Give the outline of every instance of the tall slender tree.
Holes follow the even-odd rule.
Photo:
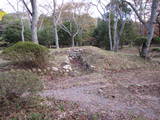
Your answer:
[[[26,2],[24,1],[26,0],[22,0],[22,1],[28,12],[31,17],[30,22],[31,20],[31,25],[32,39],[33,42],[39,44],[38,40],[37,31],[38,17],[38,11],[37,8],[38,10],[37,6],[38,8],[37,4],[37,0],[30,0],[31,8],[30,10]]]
[[[150,11],[150,15],[147,21],[144,21],[146,20],[142,18],[142,17],[138,12],[138,11],[131,2],[127,1],[124,0],[123,2],[127,3],[133,10],[137,16],[139,20],[145,27],[147,31],[147,41],[143,43],[140,53],[141,56],[145,58],[148,58],[149,56],[149,52],[151,43],[154,33],[154,24],[156,23],[156,19],[158,15],[158,14],[157,10],[160,3],[160,1],[158,0],[152,0],[151,3],[152,4],[151,7]]]
[[[111,22],[111,18],[112,8],[111,4],[106,3],[108,4],[103,3],[101,0],[98,0],[96,4],[95,1],[92,1],[91,4],[96,7],[97,10],[100,14],[102,18],[105,22],[108,22],[108,27],[106,26],[108,30],[106,31],[109,31],[109,36],[110,50],[113,50],[113,42],[112,37]],[[107,15],[106,13],[110,13],[108,15],[108,19],[106,15]]]
[[[62,23],[60,24],[60,28],[67,32],[71,38],[72,42],[72,47],[74,47],[76,45],[75,38],[82,30],[83,29],[83,25],[85,21],[83,18],[84,13],[85,14],[88,14],[90,7],[91,6],[87,3],[83,2],[75,2],[72,0],[72,2],[70,2],[66,3],[63,7],[63,14],[62,12],[63,16],[62,16],[63,18],[61,20]],[[63,23],[64,23],[67,22],[71,25],[68,26],[70,26],[69,28],[64,25]]]
[[[8,3],[16,13],[17,18],[19,18],[21,23],[21,38],[24,43],[24,23],[23,19],[24,9],[23,8],[25,7],[22,6],[22,14],[20,14],[19,8],[21,1],[20,0],[16,0],[16,4],[17,6],[16,7],[12,4],[10,0],[7,0]]]
[[[93,3],[91,4],[95,6],[96,6],[96,7],[98,11],[101,15],[104,21],[108,23],[107,25],[108,25],[109,36],[110,46],[110,50],[118,51],[119,47],[120,39],[124,29],[125,24],[127,19],[127,15],[129,14],[129,10],[127,5],[122,3],[122,1],[118,0],[110,0],[109,3],[103,2],[102,0],[98,0],[97,4]],[[111,22],[111,14],[113,15],[114,23],[113,28],[114,26],[114,30],[113,35],[112,37]],[[118,22],[121,21],[122,23],[120,27],[120,31],[118,31]]]
[[[57,28],[58,30],[58,26],[60,23],[61,15],[64,2],[64,0],[62,0],[61,4],[58,4],[57,0],[53,0],[49,1],[49,2],[42,5],[40,6],[44,9],[43,10],[47,11],[47,13],[52,14],[52,24],[53,38],[53,42],[54,40],[56,44],[56,48],[59,48],[59,41],[58,32]]]
[[[57,26],[61,16],[63,5],[64,0],[62,0],[62,2],[61,7],[60,5],[58,9],[57,0],[53,0],[53,14],[52,12],[53,20],[53,29],[54,39],[56,43],[56,48],[59,48],[59,40]],[[56,10],[59,9],[58,11]]]

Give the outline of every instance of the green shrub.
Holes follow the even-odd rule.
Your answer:
[[[19,41],[22,41],[21,34],[21,26],[19,21],[15,22],[11,24],[7,25],[9,24],[5,25],[7,26],[4,31],[2,35],[4,40],[7,42],[11,43],[15,43]],[[24,37],[25,41],[30,41],[31,39],[31,30],[27,27],[25,27],[24,30]]]
[[[101,47],[107,49],[109,49],[109,39],[108,35],[109,37],[108,33],[108,29],[106,29],[107,23],[104,21],[100,19],[98,19],[97,29],[96,27],[93,33],[93,37],[96,38],[96,46]]]
[[[143,37],[137,37],[134,42],[134,45],[139,46],[140,46],[145,42],[147,41],[147,38],[142,36]]]
[[[40,44],[48,47],[53,44],[53,37],[52,28],[50,27],[46,27],[38,31],[38,39]]]
[[[13,23],[15,24],[8,25],[5,29],[4,34],[3,32],[3,36],[6,42],[14,43],[20,41],[21,41],[21,32],[20,34],[21,28],[19,23]]]
[[[43,46],[36,44],[32,42],[19,42],[10,47],[5,49],[2,53],[4,57],[5,58],[6,58],[12,61],[21,65],[24,65],[26,67],[45,67],[45,66],[48,62],[48,52],[49,52],[47,48]]]
[[[29,95],[33,95],[31,94],[35,93],[43,88],[42,82],[40,80],[37,76],[38,75],[33,74],[33,73],[22,70],[19,70],[17,71],[1,72],[0,75],[0,103],[8,101],[14,101],[20,99],[23,94],[27,93]]]

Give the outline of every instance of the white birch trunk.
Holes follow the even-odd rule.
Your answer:
[[[57,26],[53,17],[53,30],[54,40],[56,43],[56,47],[58,50],[59,46],[59,40],[58,35]]]
[[[32,12],[32,19],[31,28],[32,36],[32,40],[34,43],[39,44],[38,40],[37,31],[38,15],[37,6],[37,0],[31,0]]]
[[[121,26],[120,30],[121,31],[117,32],[117,36],[115,48],[115,51],[118,51],[121,37],[124,30],[125,24],[126,24],[126,20],[123,20]]]
[[[116,16],[114,19],[114,41],[113,50],[116,51],[117,41],[117,33],[118,35],[117,29],[118,25],[117,27],[118,23],[118,18]]]
[[[22,42],[26,41],[24,39],[24,27],[23,18],[21,16],[21,36]]]
[[[108,25],[109,33],[109,38],[110,46],[110,50],[113,50],[112,38],[111,29],[111,13],[109,11],[109,21]]]
[[[73,36],[71,36],[72,42],[72,47],[75,47],[75,37]]]

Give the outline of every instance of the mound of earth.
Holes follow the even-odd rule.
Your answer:
[[[121,71],[119,70],[135,69],[145,67],[149,67],[153,66],[151,62],[145,61],[141,58],[139,56],[130,54],[122,53],[117,53],[104,50],[100,49],[100,48],[88,46],[89,47],[84,47],[68,48],[57,50],[51,50],[51,55],[54,56],[54,63],[56,63],[56,65],[58,65],[65,61],[67,61],[71,53],[74,54],[74,51],[78,51],[80,56],[83,58],[83,62],[84,61],[88,64],[95,67],[98,71],[110,70]]]

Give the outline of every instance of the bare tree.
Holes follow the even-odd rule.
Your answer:
[[[119,48],[119,45],[122,34],[127,20],[127,14],[128,16],[130,12],[128,11],[130,11],[127,7],[127,5],[126,5],[121,2],[117,0],[113,0],[108,4],[111,4],[112,9],[114,16],[114,43],[113,50],[117,52]],[[119,19],[121,21],[120,28],[119,32],[118,30],[118,23]],[[122,9],[125,8],[125,10]]]
[[[58,5],[57,0],[51,0],[50,2],[40,6],[43,8],[46,12],[47,10],[47,14],[52,14],[52,20],[53,28],[52,26],[53,32],[53,41],[57,42],[56,43],[56,48],[59,48],[59,43],[58,30],[57,29],[60,22],[61,15],[63,6],[64,0],[62,0],[61,4],[59,4]]]
[[[16,7],[9,1],[11,0],[7,0],[8,3],[16,13],[18,19],[19,18],[21,22],[21,38],[24,43],[24,24],[23,19],[24,10],[23,7],[24,9],[23,5],[22,7],[23,10],[22,15],[20,15],[19,8],[19,7],[21,0],[17,0],[16,3],[17,6]]]
[[[58,13],[57,10],[57,0],[53,0],[53,15],[52,13],[53,19],[53,30],[54,38],[56,42],[56,48],[59,48],[59,41],[57,29],[57,26],[61,16],[62,10],[62,8],[64,0],[62,0],[62,3],[60,7]]]
[[[113,38],[114,42],[113,49],[114,51],[118,51],[119,45],[119,39],[120,39],[118,35],[118,23],[120,10],[119,5],[119,1],[115,0],[111,0],[109,4],[109,7],[111,7],[111,11],[108,12],[112,12],[114,15],[114,38],[113,36],[114,40]]]
[[[123,11],[121,7],[122,7],[122,2],[121,2],[117,0],[110,0],[110,2],[108,3],[105,2],[105,3],[100,0],[98,0],[97,4],[92,3],[97,9],[101,15],[105,22],[106,21],[108,24],[109,37],[110,45],[110,50],[118,51],[119,47],[120,39],[123,32],[127,17],[126,19],[126,17],[125,12],[127,11]],[[111,22],[111,14],[113,15],[114,19],[114,24],[113,41],[112,39]],[[122,21],[122,25],[120,27],[120,31],[118,31],[118,21],[120,20]],[[100,10],[101,8],[103,10]],[[126,7],[128,6],[123,6]],[[100,9],[99,8],[100,6]]]
[[[109,18],[108,22],[109,20],[108,24],[109,36],[110,46],[110,50],[114,50],[113,49],[112,37],[111,26],[111,12],[109,12]]]
[[[111,24],[111,9],[112,11],[111,7],[112,9],[111,4],[107,5],[109,4],[105,4],[100,0],[98,0],[96,4],[95,5],[95,1],[90,3],[92,4],[92,5],[96,7],[97,11],[98,11],[105,22],[108,22],[108,27],[107,28],[109,32],[109,36],[110,50],[113,50],[113,42],[112,37]],[[108,15],[105,13],[109,13],[108,18],[107,17],[106,15]],[[109,10],[110,12],[108,12]],[[109,7],[106,7],[107,6]]]
[[[37,4],[37,0],[30,0],[31,7],[31,11],[29,8],[29,7],[25,1],[26,0],[22,0],[23,3],[31,17],[31,26],[32,36],[32,40],[33,42],[38,44],[39,42],[38,41],[37,30],[38,16]]]
[[[88,13],[90,6],[89,8],[89,4],[82,2],[75,2],[72,0],[72,2],[66,3],[63,7],[63,13],[62,13],[63,15],[61,19],[61,21],[60,28],[67,32],[71,38],[72,42],[72,47],[76,46],[75,45],[75,37],[82,31],[83,27],[82,28],[84,21],[85,23],[84,19],[82,19],[84,13],[82,12]],[[69,28],[62,23],[67,22],[69,23]],[[67,17],[66,15],[67,13]]]
[[[131,7],[137,16],[139,20],[145,27],[147,31],[147,41],[144,43],[140,52],[140,55],[145,58],[149,57],[149,51],[151,43],[154,33],[154,26],[156,19],[158,15],[157,11],[159,4],[160,1],[158,0],[152,0],[152,4],[150,12],[150,16],[148,20],[146,22],[142,17],[138,12],[138,11],[131,2],[127,1],[123,1],[126,3]]]

